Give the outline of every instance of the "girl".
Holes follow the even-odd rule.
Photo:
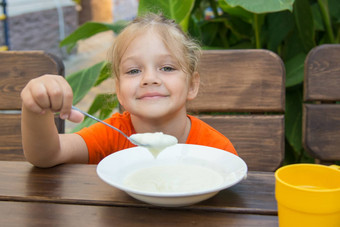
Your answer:
[[[200,55],[200,47],[184,33],[176,23],[159,15],[149,14],[136,19],[119,34],[113,46],[111,56],[112,70],[115,77],[116,91],[119,102],[125,109],[124,114],[114,113],[106,122],[118,128],[129,136],[135,133],[162,132],[176,137],[179,143],[188,143],[215,147],[237,154],[233,146],[228,139],[211,127],[193,116],[187,115],[186,108],[186,101],[195,98],[198,92],[200,79],[197,70],[197,66]],[[30,81],[23,90],[21,94],[23,103],[22,110],[22,132],[24,152],[28,161],[39,167],[48,167],[63,163],[97,163],[106,156],[114,152],[134,146],[125,137],[101,123],[97,123],[74,134],[58,134],[53,119],[53,112],[60,112],[61,118],[80,123],[83,117],[79,112],[71,110],[72,100],[72,90],[63,77],[52,75],[45,75]]]

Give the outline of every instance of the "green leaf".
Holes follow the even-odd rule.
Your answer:
[[[234,35],[240,39],[244,39],[251,40],[251,38],[253,34],[251,25],[248,24],[236,17],[230,17],[229,19],[225,18],[223,18],[224,23],[226,27],[230,29],[233,35]]]
[[[283,165],[287,165],[297,163],[299,153],[295,152],[294,148],[290,145],[286,137],[285,139],[285,156],[284,160]]]
[[[242,41],[240,42],[236,44],[235,44],[228,49],[253,49],[254,47],[254,45],[250,42],[246,41]]]
[[[104,62],[104,66],[103,66],[102,70],[101,70],[97,80],[94,85],[95,86],[97,86],[101,84],[102,82],[111,77],[112,73],[111,75],[111,64],[108,62]]]
[[[267,48],[273,51],[277,51],[278,46],[281,44],[294,27],[294,18],[293,16],[290,12],[286,11],[282,11],[284,12],[271,13],[267,15],[267,20],[268,26],[267,30],[268,34],[268,44]]]
[[[78,28],[72,33],[63,40],[60,43],[60,47],[67,46],[68,46],[67,50],[70,51],[76,44],[79,40],[83,40],[88,38],[98,33],[111,30],[116,33],[118,33],[126,26],[127,22],[125,21],[119,21],[113,24],[94,22],[87,22],[82,25]]]
[[[197,40],[200,40],[201,35],[201,31],[199,25],[199,20],[193,15],[191,15],[191,18],[189,20],[189,25],[188,32],[191,36],[192,37]]]
[[[303,148],[301,151],[301,152],[298,162],[301,163],[315,163],[315,159],[308,154]]]
[[[72,1],[79,5],[81,4],[81,0],[74,0]]]
[[[262,27],[264,23],[265,14],[254,14],[254,18],[253,29],[255,34],[255,38],[256,48],[258,49],[262,48],[262,42],[261,44],[262,37],[261,33]]]
[[[297,30],[295,26],[294,25],[294,29],[292,30],[284,41],[284,43],[282,47],[282,51],[280,55],[284,61],[288,61],[287,60],[292,58],[302,52],[305,52],[305,50],[302,43],[304,42],[301,40]]]
[[[205,45],[211,45],[216,37],[219,27],[217,22],[211,21],[207,21],[203,23],[200,26],[201,31],[205,31],[201,33],[202,35],[201,39],[204,46]]]
[[[250,24],[252,23],[253,17],[253,13],[250,12],[238,6],[234,7],[230,6],[226,1],[227,0],[218,0],[218,4],[219,6],[223,11],[229,15],[239,18],[244,21]]]
[[[318,4],[320,9],[320,11],[326,31],[327,31],[328,40],[327,41],[331,43],[336,43],[334,35],[333,30],[329,7],[328,4],[328,0],[318,0]]]
[[[318,4],[312,4],[311,6],[314,22],[315,30],[318,31],[325,31],[325,29],[322,18]]]
[[[302,44],[306,53],[307,53],[316,45],[315,42],[315,36],[313,18],[311,7],[309,3],[309,0],[296,0],[294,6],[294,12],[293,12],[295,19],[295,21],[300,39],[303,41]]]
[[[219,18],[207,20],[196,24],[196,29],[201,32],[195,32],[195,34],[199,33],[200,35],[199,40],[201,40],[203,46],[213,46],[222,49],[232,47],[229,45],[235,45],[235,43],[239,43],[245,40],[251,40],[251,25],[235,17],[225,18],[220,16]]]
[[[72,88],[73,92],[73,103],[74,105],[78,103],[88,92],[93,86],[97,80],[98,77],[105,66],[107,62],[101,62],[93,66],[83,70],[77,72],[70,75],[66,77],[66,79]]]
[[[328,0],[328,3],[330,15],[332,19],[335,23],[340,23],[340,7],[339,0]]]
[[[293,9],[294,0],[225,0],[231,7],[235,7],[239,6],[243,8],[248,11],[259,14],[263,13],[274,12],[282,11],[287,10],[292,11]]]
[[[98,94],[95,98],[93,102],[88,111],[88,113],[94,115],[98,112],[100,112],[98,118],[101,119],[105,119],[109,117],[115,108],[118,108],[119,104],[116,94],[112,93],[108,94]]]
[[[306,54],[304,53],[300,53],[297,55],[285,62],[286,70],[286,87],[289,87],[294,86],[303,82],[304,78],[304,63],[306,56]]]
[[[188,23],[190,16],[191,10],[192,10],[194,6],[195,0],[187,0],[183,1],[173,0],[140,0],[139,3],[138,14],[139,16],[149,12],[158,13],[162,13],[168,18],[174,19],[177,23],[181,25],[183,30],[187,31],[188,27]]]
[[[302,144],[302,88],[302,84],[286,90],[286,101],[285,124],[285,132],[286,138],[296,153],[300,153],[303,147]]]
[[[114,111],[114,109],[117,109],[119,105],[118,100],[116,96],[116,94],[98,94],[95,98],[87,112],[92,115],[96,116],[100,119],[103,120],[109,117]],[[86,117],[82,123],[77,125],[72,131],[72,132],[76,132],[80,130],[85,127],[88,127],[95,123],[97,123],[98,122],[90,118]],[[98,113],[99,111],[99,115],[98,117]]]

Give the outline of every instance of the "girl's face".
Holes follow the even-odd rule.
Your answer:
[[[142,33],[133,40],[126,50],[121,60],[120,67],[120,78],[116,85],[116,90],[119,101],[123,107],[133,115],[142,119],[160,119],[173,116],[177,114],[186,113],[185,105],[187,100],[193,99],[197,95],[199,84],[199,77],[197,73],[193,76],[195,82],[189,82],[189,76],[183,72],[175,58],[170,53],[157,33],[149,29],[146,33]]]

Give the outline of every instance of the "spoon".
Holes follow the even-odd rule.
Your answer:
[[[117,131],[123,135],[125,137],[132,143],[138,146],[146,147],[150,147],[150,144],[147,144],[141,143],[132,138],[128,136],[120,130],[117,128],[97,118],[85,112],[74,106],[72,106],[72,110],[73,109],[85,115],[90,118],[99,122]]]

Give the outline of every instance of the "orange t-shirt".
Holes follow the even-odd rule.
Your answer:
[[[87,128],[84,128],[77,133],[85,140],[89,154],[89,164],[97,164],[105,157],[117,151],[133,147],[136,147],[122,135],[118,132],[100,123],[96,123]],[[188,115],[191,121],[191,128],[186,143],[189,144],[194,144],[208,146],[222,149],[237,155],[237,153],[231,142],[226,137],[216,130],[204,122],[195,117]],[[130,115],[127,111],[122,114],[118,113],[113,114],[110,118],[106,119],[105,122],[121,130],[128,136],[136,133],[131,121]]]

